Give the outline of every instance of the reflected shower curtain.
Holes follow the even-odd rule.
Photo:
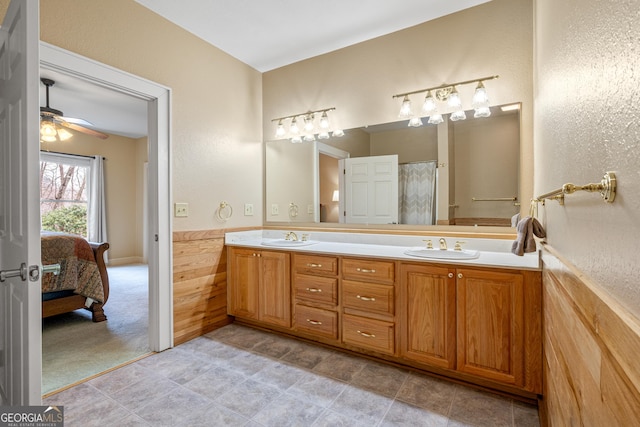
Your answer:
[[[427,225],[433,225],[435,218],[435,199],[436,171],[437,161],[426,161],[399,165],[399,208],[400,212],[399,219],[400,224]]]

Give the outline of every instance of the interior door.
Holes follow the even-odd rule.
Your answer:
[[[393,224],[398,223],[398,155],[386,155],[345,159],[345,189],[346,195],[345,206],[347,223],[374,224]]]
[[[39,5],[38,1],[12,0],[9,6],[0,30],[0,132],[2,172],[0,178],[0,269],[3,273],[0,284],[0,389],[3,404],[16,405],[41,405],[41,296],[39,272],[40,259],[39,156],[39,95],[38,91],[39,71]]]

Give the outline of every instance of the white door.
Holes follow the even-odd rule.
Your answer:
[[[346,195],[345,199],[346,223],[374,224],[393,224],[398,223],[398,155],[387,155],[385,156],[377,156],[345,159],[345,189]]]
[[[5,280],[0,283],[0,388],[3,404],[16,405],[41,405],[41,296],[39,272],[40,259],[39,156],[39,95],[38,91],[39,71],[39,5],[37,1],[13,0],[10,4],[0,31],[0,132],[2,171],[0,178],[0,265]]]

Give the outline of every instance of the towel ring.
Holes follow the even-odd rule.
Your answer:
[[[232,206],[225,201],[221,201],[218,208],[216,211],[216,216],[218,220],[222,222],[226,222],[233,215],[233,211]]]

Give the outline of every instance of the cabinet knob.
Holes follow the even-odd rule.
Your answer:
[[[457,277],[460,279],[464,278],[463,277],[463,274],[462,273],[458,273]]]
[[[451,278],[455,277],[454,276],[454,274],[452,273],[448,273],[448,277]]]

